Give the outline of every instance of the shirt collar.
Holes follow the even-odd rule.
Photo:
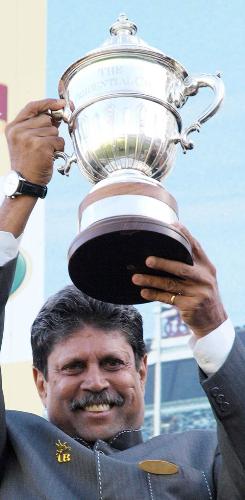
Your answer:
[[[141,429],[127,429],[121,431],[108,441],[107,444],[113,448],[119,450],[124,450],[130,448],[139,444],[143,442],[143,439]],[[74,437],[74,439],[86,447],[91,449],[96,448],[98,441],[94,443],[90,443],[86,441],[79,437]],[[98,440],[101,441],[103,440]]]
[[[130,448],[139,444],[143,442],[143,439],[141,429],[133,429],[129,430],[124,430],[120,432],[110,440],[108,444],[114,448],[118,449],[119,450],[124,450]]]

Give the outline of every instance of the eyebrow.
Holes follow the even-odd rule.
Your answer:
[[[121,358],[126,358],[126,361],[128,361],[130,357],[128,353],[126,351],[116,352],[112,351],[114,352],[110,352],[103,354],[98,358],[100,362],[107,359],[112,358],[116,359]],[[83,362],[85,361],[83,357],[81,357],[76,356],[68,359],[66,359],[62,362],[62,366],[63,366],[75,363]]]

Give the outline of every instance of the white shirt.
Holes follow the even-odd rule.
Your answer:
[[[193,355],[199,366],[208,377],[217,372],[228,356],[234,342],[235,334],[234,328],[229,318],[216,329],[207,335],[201,338],[197,337],[193,332],[189,342]],[[0,231],[0,266],[2,266],[17,256],[19,245],[21,240],[21,236],[16,239],[11,233]]]

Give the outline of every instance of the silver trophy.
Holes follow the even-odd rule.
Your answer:
[[[79,233],[71,244],[68,254],[70,276],[75,285],[89,295],[107,302],[129,304],[144,302],[137,287],[132,284],[131,278],[134,273],[153,273],[145,265],[146,256],[155,255],[192,264],[191,247],[185,236],[172,225],[178,218],[177,202],[164,188],[160,182],[171,170],[179,142],[184,152],[194,147],[189,138],[189,134],[200,129],[201,125],[215,114],[219,108],[224,96],[224,86],[219,76],[203,75],[191,77],[180,63],[156,49],[151,47],[136,36],[137,26],[122,13],[110,29],[110,38],[99,48],[90,52],[67,69],[59,81],[59,96],[67,101],[64,110],[52,113],[55,120],[63,119],[68,125],[74,148],[74,154],[70,157],[59,151],[55,156],[65,159],[65,164],[57,170],[68,176],[73,161],[77,163],[81,171],[94,185],[79,207]],[[210,87],[214,93],[213,102],[198,119],[183,131],[179,110],[191,96],[196,95],[201,87]]]

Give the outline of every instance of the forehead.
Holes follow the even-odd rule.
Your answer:
[[[85,356],[94,354],[97,356],[103,356],[109,353],[126,353],[129,355],[133,354],[133,350],[123,333],[119,330],[106,330],[90,325],[85,325],[84,327],[76,331],[57,343],[54,347],[49,357],[51,358],[63,356]]]

